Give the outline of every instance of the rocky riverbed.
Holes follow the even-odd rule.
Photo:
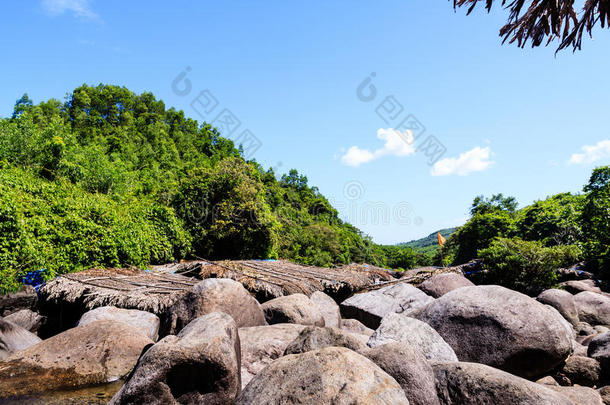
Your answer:
[[[357,294],[338,303],[322,292],[288,295],[260,303],[237,281],[226,279],[207,279],[195,284],[191,290],[172,301],[165,312],[155,314],[137,309],[101,305],[81,314],[72,326],[42,340],[38,335],[49,320],[37,311],[36,304],[26,300],[25,308],[14,304],[0,321],[0,404],[26,403],[197,404],[462,404],[610,404],[610,297],[592,280],[571,280],[534,298],[496,285],[476,286],[460,274],[438,274],[417,287],[402,281]]]

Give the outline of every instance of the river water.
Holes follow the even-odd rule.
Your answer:
[[[113,383],[90,387],[72,390],[58,391],[50,392],[33,396],[23,396],[5,399],[0,399],[0,405],[21,405],[25,404],[40,405],[80,405],[84,404],[88,405],[107,404],[113,396],[123,385],[123,381],[120,380]]]

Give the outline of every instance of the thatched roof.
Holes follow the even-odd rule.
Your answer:
[[[351,265],[340,268],[321,268],[300,265],[283,260],[275,261],[248,260],[215,262],[200,260],[155,266],[149,271],[133,269],[94,269],[60,276],[50,281],[39,289],[40,312],[50,318],[55,318],[53,329],[45,332],[48,336],[74,326],[85,311],[104,306],[142,310],[157,314],[163,323],[167,319],[173,304],[181,299],[203,278],[230,278],[239,282],[262,302],[280,296],[301,292],[309,296],[316,291],[322,291],[339,301],[361,290],[392,279],[386,270],[366,265]]]
[[[322,291],[337,299],[341,299],[367,287],[392,278],[387,272],[374,268],[370,269],[364,266],[348,266],[341,268],[323,268],[301,265],[283,260],[242,260],[240,261],[227,261],[209,262],[201,268],[201,274],[203,278],[217,277],[230,278],[240,282],[260,300],[264,300],[296,293],[302,293],[309,296],[316,291]]]
[[[87,310],[108,305],[123,308],[138,309],[158,314],[162,314],[178,297],[192,288],[200,280],[174,274],[161,274],[128,269],[94,269],[85,271],[63,275],[50,281],[40,288],[39,293],[45,303],[66,303],[83,305]]]

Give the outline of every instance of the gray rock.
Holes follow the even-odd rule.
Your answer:
[[[359,333],[365,335],[369,337],[374,333],[374,330],[369,328],[364,325],[359,321],[355,319],[341,319],[341,329],[345,330],[352,333]]]
[[[553,308],[546,306],[523,294],[498,286],[465,287],[449,292],[424,308],[415,316],[433,327],[453,349],[460,361],[469,361],[482,363],[528,378],[538,377],[558,366],[572,353],[572,336],[567,323]]]
[[[594,280],[573,280],[569,281],[563,282],[559,284],[568,292],[572,294],[577,294],[586,291],[597,293],[602,293],[601,289],[599,288]]]
[[[571,401],[551,390],[551,386],[541,385],[488,366],[476,363],[454,362],[438,362],[432,364],[435,374],[438,397],[443,405],[511,405],[515,404],[524,405],[574,405]]]
[[[214,312],[223,312],[229,314],[235,321],[238,327],[259,326],[266,325],[265,317],[260,305],[239,282],[229,279],[205,279],[194,286],[192,290],[174,304],[169,311],[169,320],[163,331],[162,336],[168,334],[176,334],[194,319],[203,315]]]
[[[570,356],[566,361],[566,362],[559,374],[569,379],[572,384],[577,384],[583,386],[587,386],[592,387],[597,385],[600,379],[601,367],[598,361],[592,358],[580,356]]]
[[[559,383],[551,376],[546,376],[536,381],[536,383],[544,385],[557,386],[559,386]]]
[[[600,334],[596,336],[589,342],[588,347],[588,356],[598,361],[602,367],[602,371],[606,376],[610,376],[610,333],[606,333],[604,334]]]
[[[361,353],[371,360],[398,382],[403,389],[411,405],[436,405],[440,403],[436,394],[434,371],[426,359],[420,351],[404,343],[395,342],[373,348],[368,349]]]
[[[298,404],[385,404],[390,405],[409,404],[402,387],[390,376],[370,360],[346,348],[329,347],[324,349],[312,351],[302,354],[285,356],[276,360],[258,374],[245,388],[235,402],[236,405],[281,404],[285,405]]]
[[[344,347],[357,352],[367,349],[367,344],[368,338],[361,334],[354,334],[337,328],[309,326],[302,330],[298,337],[286,347],[284,355],[293,354],[299,354],[314,350],[318,350],[328,347]]]
[[[23,287],[22,291],[6,294],[8,295],[0,295],[0,316],[5,317],[20,310],[25,309],[33,310],[37,303],[37,295],[35,289],[29,285]]]
[[[339,306],[337,304],[331,297],[320,291],[316,291],[310,296],[310,300],[315,304],[320,312],[324,318],[325,322],[325,326],[330,327],[334,327],[339,328],[341,325],[341,315]]]
[[[590,342],[595,338],[601,335],[603,335],[599,333],[594,333],[594,334],[584,337],[577,337],[577,342],[579,341],[581,345],[583,345],[586,347],[588,347]]]
[[[610,325],[610,299],[606,296],[588,291],[577,293],[574,297],[580,320],[588,323],[591,325]]]
[[[610,330],[608,327],[600,325],[596,325],[596,326],[592,328],[597,332],[595,333],[605,333],[610,332]]]
[[[0,364],[0,396],[23,395],[111,382],[124,377],[133,369],[143,349],[153,341],[125,323],[105,320],[74,328],[54,336],[24,350],[15,353]]]
[[[575,331],[578,336],[582,336],[583,337],[593,335],[599,333],[592,326],[585,322],[579,322],[575,327]]]
[[[208,404],[213,405],[230,404],[239,393],[241,388],[240,375],[240,344],[237,327],[233,318],[225,313],[214,312],[195,319],[176,336],[167,336],[146,351],[139,361],[134,371],[123,387],[115,395],[109,404]]]
[[[148,312],[137,310],[123,309],[109,306],[99,307],[85,313],[78,322],[78,326],[83,326],[101,320],[111,320],[123,322],[140,331],[140,333],[157,342],[160,323],[159,318],[155,315]]]
[[[600,388],[596,390],[600,395],[604,404],[606,405],[610,405],[610,386],[605,386]]]
[[[371,337],[367,345],[371,347],[376,347],[395,342],[401,342],[418,349],[428,360],[443,361],[459,361],[454,351],[432,327],[426,323],[410,317],[400,314],[393,313],[384,317],[379,327]]]
[[[325,326],[325,321],[323,315],[309,298],[302,294],[291,294],[293,295],[279,297],[266,302],[262,306],[266,320],[269,324],[286,323],[291,323],[316,326]]]
[[[269,364],[276,359],[283,356],[286,347],[298,337],[300,333],[306,326],[297,324],[275,324],[275,325],[251,327],[240,328],[239,333],[241,344],[241,369],[242,389],[250,382],[250,380]]]
[[[575,341],[573,341],[574,351],[573,356],[582,356],[587,357],[587,346],[585,346]]]
[[[434,299],[420,290],[407,283],[400,283],[372,291],[355,295],[347,299],[340,304],[342,314],[344,318],[350,318],[357,319],[369,328],[376,329],[379,325],[382,318],[391,313],[408,313],[418,309],[433,301]]]
[[[561,315],[574,327],[578,326],[579,322],[578,312],[574,298],[574,296],[567,291],[555,289],[550,289],[542,292],[537,298],[538,301],[551,306],[558,310]]]
[[[4,360],[12,354],[41,342],[40,338],[22,327],[6,320],[0,317],[0,361]]]
[[[447,273],[443,274],[439,274],[434,276],[422,283],[419,287],[423,292],[435,298],[437,298],[455,289],[463,287],[474,286],[473,283],[462,275],[457,273]]]
[[[587,387],[573,386],[575,387],[563,387],[550,387],[548,388],[558,393],[572,401],[576,405],[603,405],[602,397],[597,391],[591,388]]]
[[[47,318],[29,309],[22,309],[5,317],[4,319],[17,325],[22,327],[30,332],[36,334],[41,327],[46,321]]]

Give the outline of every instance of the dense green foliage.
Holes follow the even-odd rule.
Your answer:
[[[605,279],[610,279],[610,166],[594,169],[588,184],[584,189],[586,196],[580,219],[582,226],[582,230],[585,254],[590,263],[601,272]]]
[[[471,218],[451,236],[443,251],[447,263],[461,264],[475,258],[481,258],[489,271],[478,278],[480,282],[499,284],[528,293],[538,291],[553,284],[552,270],[585,260],[590,269],[604,279],[610,279],[610,167],[602,167],[594,170],[589,183],[583,188],[584,194],[561,193],[536,202],[519,210],[514,198],[495,195],[488,199],[477,197],[471,209]]]
[[[496,238],[488,248],[479,251],[479,256],[485,264],[486,271],[475,275],[473,281],[484,284],[496,284],[532,295],[536,295],[544,290],[555,286],[557,279],[555,271],[559,267],[572,264],[577,261],[580,255],[580,251],[576,245],[545,247],[541,241],[526,241],[516,238],[509,239],[503,238]]]
[[[385,250],[350,224],[344,223],[330,203],[295,170],[278,180],[272,170],[265,170],[254,161],[245,161],[233,143],[208,124],[185,117],[182,111],[167,108],[150,93],[136,94],[124,88],[106,85],[92,86],[83,85],[72,92],[63,103],[53,99],[35,105],[25,94],[16,104],[12,117],[0,121],[0,291],[15,289],[22,273],[45,268],[47,277],[94,266],[143,266],[188,258],[285,258],[308,264],[325,266],[365,261],[377,265],[386,265]],[[412,261],[399,258],[399,262],[413,265]]]

